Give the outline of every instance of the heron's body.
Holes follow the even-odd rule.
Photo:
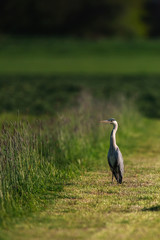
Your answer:
[[[115,177],[118,183],[122,183],[123,176],[124,172],[124,167],[123,158],[118,146],[117,147],[116,140],[116,133],[118,128],[118,124],[116,120],[114,119],[111,119],[107,120],[101,121],[104,122],[113,124],[113,129],[111,133],[110,140],[110,146],[108,154],[108,161],[112,174],[112,183],[113,181],[113,176]]]

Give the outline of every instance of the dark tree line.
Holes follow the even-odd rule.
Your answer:
[[[90,0],[60,0],[56,1],[50,0],[0,0],[0,33],[19,34],[38,34],[61,35],[86,36],[98,37],[101,36],[122,36],[126,37],[149,36],[160,36],[160,10],[160,0]]]

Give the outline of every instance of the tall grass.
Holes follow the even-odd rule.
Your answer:
[[[0,220],[2,224],[7,217],[18,216],[42,207],[45,202],[44,194],[48,191],[52,191],[52,194],[60,190],[64,183],[81,172],[88,169],[104,169],[107,165],[106,161],[107,149],[109,146],[109,135],[112,128],[100,125],[99,121],[111,117],[116,117],[120,124],[119,132],[117,138],[121,140],[120,146],[126,156],[136,148],[134,141],[138,135],[136,135],[141,127],[142,119],[136,112],[131,104],[128,106],[123,98],[119,98],[119,102],[115,103],[110,101],[106,102],[100,102],[87,93],[83,93],[79,99],[79,107],[64,111],[60,113],[54,118],[45,118],[41,120],[28,122],[25,120],[18,120],[14,122],[4,122],[1,127],[0,144],[1,147],[0,152]],[[121,123],[127,124],[127,132]],[[128,141],[129,137],[131,140],[129,145]]]

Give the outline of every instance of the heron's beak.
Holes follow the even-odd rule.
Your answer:
[[[109,123],[110,125],[111,122],[107,120],[103,120],[99,122],[104,123]]]

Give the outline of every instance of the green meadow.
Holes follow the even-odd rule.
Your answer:
[[[70,39],[36,38],[25,38],[23,37],[17,38],[2,36],[0,42],[0,74],[10,74],[14,75],[19,74],[23,75],[28,74],[32,75],[33,74],[47,75],[60,74],[95,74],[101,75],[108,74],[124,74],[122,75],[131,74],[135,75],[138,74],[159,74],[160,72],[159,66],[160,54],[159,55],[160,47],[160,40],[131,40],[115,39],[107,40],[103,39],[99,40],[86,40]]]
[[[4,240],[39,239],[114,239],[159,239],[160,215],[160,199],[159,195],[160,179],[159,135],[160,127],[160,100],[159,89],[160,85],[159,64],[160,53],[159,55],[160,42],[145,40],[100,40],[94,41],[89,40],[33,38],[18,38],[3,37],[0,41],[0,126],[1,130],[0,135],[0,239]],[[124,181],[121,186],[114,181],[111,185],[111,174],[107,160],[107,154],[109,146],[109,139],[112,126],[104,125],[99,120],[115,117],[120,125],[117,134],[117,143],[123,155],[125,167]]]

